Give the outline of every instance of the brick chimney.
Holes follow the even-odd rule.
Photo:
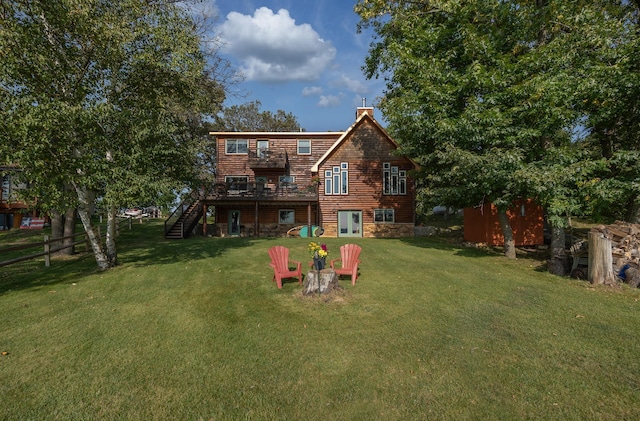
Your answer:
[[[374,116],[373,107],[367,107],[366,104],[366,98],[362,98],[362,105],[361,107],[357,107],[356,114],[356,121],[363,114],[368,114],[372,119]]]

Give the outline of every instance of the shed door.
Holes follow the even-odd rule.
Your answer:
[[[338,237],[362,237],[362,211],[338,211]]]

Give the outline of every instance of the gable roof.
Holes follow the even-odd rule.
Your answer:
[[[383,127],[370,115],[365,111],[355,121],[334,143],[311,168],[311,172],[317,173],[319,171],[319,167],[328,159],[335,150],[337,150],[356,129],[361,124],[366,120],[370,121],[378,131],[380,131],[386,138],[396,149],[399,148],[399,144],[393,139],[389,135]],[[410,161],[415,168],[419,168],[418,164],[410,158],[405,158]]]

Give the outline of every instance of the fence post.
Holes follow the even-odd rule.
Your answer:
[[[132,217],[129,217],[128,220],[128,227],[130,231],[132,228]]]
[[[50,247],[49,236],[45,234],[44,239],[44,250],[45,256],[44,254],[45,260],[45,267],[50,267]]]

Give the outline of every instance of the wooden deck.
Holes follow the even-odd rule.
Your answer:
[[[205,195],[202,199],[210,203],[236,201],[240,202],[244,201],[285,202],[299,202],[318,201],[318,195],[317,191],[306,188],[301,188],[295,184],[266,185],[262,183],[216,183]]]

